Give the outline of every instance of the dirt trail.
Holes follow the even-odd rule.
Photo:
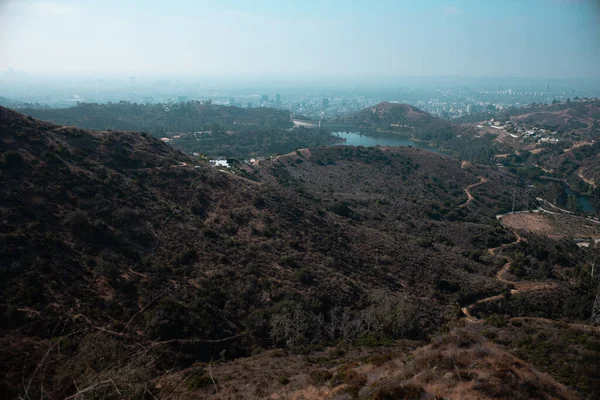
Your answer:
[[[482,176],[479,176],[480,181],[478,183],[472,184],[466,187],[464,190],[468,197],[468,200],[464,203],[459,206],[460,208],[467,206],[473,199],[474,201],[474,197],[469,190],[484,183],[488,182],[486,178]]]
[[[552,282],[540,282],[518,281],[512,281],[506,278],[505,276],[512,264],[512,260],[509,260],[498,272],[495,279],[515,287],[509,291],[511,295],[540,290],[551,290],[557,288],[559,284]],[[479,304],[503,299],[505,294],[500,294],[481,299],[464,308],[460,309],[466,317],[468,322],[473,323],[482,323],[483,321],[473,316],[471,312],[473,308]],[[517,233],[517,240],[514,242],[494,248],[487,249],[490,254],[495,255],[498,249],[505,248],[517,244],[523,240]],[[536,319],[532,317],[531,319]]]
[[[553,290],[558,288],[558,284],[554,282],[511,281],[505,277],[512,264],[512,260],[510,260],[500,269],[496,275],[496,279],[514,287],[510,291],[510,295],[540,290]],[[465,307],[461,308],[462,313],[464,314],[468,323],[476,323],[481,325],[484,321],[475,317],[472,313],[473,308],[480,304],[488,302],[500,300],[504,298],[504,294],[500,294],[481,299]],[[600,327],[594,327],[587,325],[575,323],[566,323],[546,318],[536,317],[514,317],[509,320],[521,321],[528,320],[550,323],[561,323],[571,327],[591,331],[600,331]],[[493,248],[489,248],[488,252],[493,255],[496,255],[497,251],[519,243],[524,240],[516,231],[517,240],[508,244]]]
[[[593,145],[593,143],[591,142],[581,141],[573,144],[570,148],[564,149],[564,153],[567,153],[571,151],[580,147],[591,145]]]
[[[523,293],[540,290],[553,290],[558,288],[558,283],[552,282],[511,281],[505,277],[512,264],[513,260],[509,258],[506,264],[500,269],[496,275],[496,279],[513,287],[510,291],[511,296],[513,294]],[[484,322],[473,315],[472,310],[479,304],[503,299],[505,294],[500,294],[481,299],[465,307],[461,308],[462,313],[464,314],[468,323],[473,323],[480,324]],[[510,320],[531,320],[549,323],[560,323],[575,328],[591,331],[596,331],[600,332],[600,327],[595,327],[583,324],[573,323],[566,323],[546,318],[536,317],[514,317]],[[516,241],[493,248],[488,248],[488,252],[492,255],[496,255],[497,251],[519,243],[524,240],[517,231],[513,231],[517,237]],[[474,187],[487,182],[485,178],[480,176],[480,182],[469,186],[464,189],[468,196],[468,201],[460,207],[466,206],[474,198],[468,190]]]
[[[586,178],[583,174],[583,167],[582,167],[578,169],[577,173],[578,177],[588,184],[592,186],[593,188],[597,188],[597,186],[594,180]]]

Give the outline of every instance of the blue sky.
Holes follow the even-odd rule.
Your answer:
[[[12,69],[42,74],[126,74],[140,76],[269,76],[294,77],[326,76],[345,77],[445,76],[478,76],[564,78],[600,78],[600,2],[596,0],[465,0],[461,1],[343,0],[271,1],[249,0],[178,1],[134,0],[55,0],[0,0],[0,70]]]

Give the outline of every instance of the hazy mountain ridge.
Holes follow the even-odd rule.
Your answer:
[[[184,103],[143,104],[125,102],[104,104],[88,103],[80,103],[75,107],[59,109],[38,108],[20,108],[19,111],[31,116],[60,124],[100,130],[112,129],[144,131],[155,137],[164,138],[174,147],[190,154],[199,153],[211,156],[219,156],[251,158],[289,152],[297,148],[333,144],[340,140],[329,133],[321,130],[301,128],[291,129],[292,124],[289,111],[266,108],[244,108],[216,105],[191,101]]]
[[[81,103],[74,107],[58,109],[42,108],[19,108],[20,112],[42,120],[54,122],[61,125],[69,125],[89,129],[106,129],[144,131],[156,135],[167,132],[188,132],[208,130],[215,124],[231,127],[257,126],[262,128],[285,127],[291,127],[289,111],[278,110],[267,108],[242,108],[202,103],[193,101],[183,103],[143,104],[125,102],[101,104],[95,103]]]

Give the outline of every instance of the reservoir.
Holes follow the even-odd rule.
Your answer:
[[[587,196],[577,192],[575,192],[568,187],[569,186],[565,186],[565,191],[566,191],[568,195],[572,195],[576,197],[578,202],[579,206],[583,212],[588,213],[592,213],[596,211],[596,210],[592,204],[591,204],[589,196]]]
[[[399,135],[376,132],[369,133],[355,132],[333,132],[333,135],[345,139],[345,143],[340,143],[339,145],[372,147],[377,146],[401,146],[410,147],[408,146],[419,148],[438,153],[440,152],[432,147],[426,145],[425,143],[413,140]]]

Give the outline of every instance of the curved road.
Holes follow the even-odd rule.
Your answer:
[[[558,284],[554,282],[540,282],[518,281],[510,281],[505,276],[512,264],[513,260],[509,259],[505,265],[500,269],[496,275],[496,279],[514,287],[510,291],[511,295],[514,294],[523,293],[540,290],[552,290],[558,288]],[[462,313],[464,314],[468,323],[473,323],[480,324],[484,322],[473,315],[471,310],[479,304],[504,299],[504,294],[500,294],[481,299],[465,307],[461,308]],[[496,255],[497,251],[519,243],[525,240],[514,230],[517,239],[513,242],[496,247],[487,249],[491,255]],[[600,327],[594,327],[589,325],[574,323],[565,323],[570,327],[591,331],[600,331]],[[546,318],[536,317],[514,317],[510,320],[534,320],[549,323],[562,322]],[[474,199],[468,189],[487,182],[485,178],[480,176],[480,182],[469,186],[465,190],[469,199],[465,204],[461,205],[461,207],[465,206]]]

